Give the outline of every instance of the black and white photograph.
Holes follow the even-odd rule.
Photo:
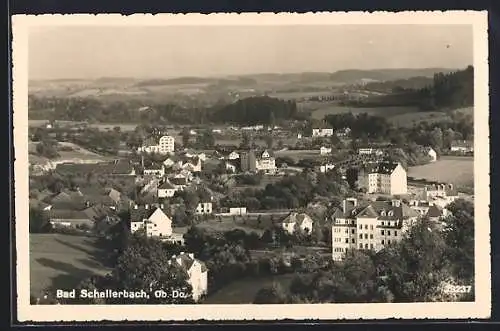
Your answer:
[[[15,189],[18,313],[20,320],[38,321],[113,320],[175,320],[455,318],[489,318],[491,302],[490,273],[488,79],[486,12],[449,12],[280,14],[146,15],[29,15],[13,17],[13,57]]]

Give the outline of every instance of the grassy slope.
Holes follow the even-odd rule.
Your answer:
[[[70,289],[77,285],[81,280],[93,274],[106,274],[109,270],[103,266],[99,259],[102,255],[99,250],[95,245],[95,239],[86,237],[58,234],[30,234],[30,290],[31,294],[36,295],[45,289],[51,286],[55,288]]]
[[[409,168],[408,176],[436,181],[452,183],[456,185],[471,186],[473,185],[474,175],[474,159],[471,157],[458,157],[446,156],[441,158],[436,162]]]

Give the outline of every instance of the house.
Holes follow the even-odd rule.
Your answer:
[[[183,154],[181,155],[187,158],[189,158],[194,159],[192,158],[198,157],[201,161],[205,162],[206,160],[206,154],[202,152],[198,153],[194,151],[185,149]]]
[[[191,158],[185,157],[181,162],[181,168],[193,172],[201,172],[202,170],[202,163],[200,158],[198,157]]]
[[[312,137],[329,137],[333,136],[334,132],[335,131],[331,128],[313,128],[312,131]]]
[[[425,149],[425,153],[430,157],[431,161],[431,162],[435,162],[437,159],[437,152],[431,147],[426,147]]]
[[[426,185],[423,189],[421,196],[422,199],[426,201],[433,202],[436,204],[445,206],[451,203],[459,198],[458,191],[454,188],[453,184],[449,184],[439,183],[441,184]]]
[[[297,139],[302,139],[302,134],[301,133],[297,133]]]
[[[382,149],[376,148],[372,148],[368,147],[366,148],[359,148],[358,151],[358,155],[374,155],[381,156],[385,153],[384,152]]]
[[[176,158],[175,158],[173,156],[166,158],[163,162],[163,167],[164,165],[165,169],[168,169],[174,166],[177,162]]]
[[[323,165],[320,165],[319,170],[322,174],[323,173],[329,172],[329,171],[334,169],[335,168],[335,164],[331,163],[327,163]]]
[[[407,173],[400,163],[388,162],[379,162],[367,166],[366,168],[361,171],[358,177],[358,183],[360,187],[366,189],[367,193],[378,193],[392,195],[400,195],[407,194]]]
[[[324,155],[331,154],[332,150],[332,148],[328,148],[323,146],[321,147],[320,148],[320,155]]]
[[[158,190],[157,194],[158,198],[166,198],[173,197],[175,193],[178,189],[172,184],[167,180],[166,179],[163,183],[158,186]]]
[[[90,229],[94,226],[95,222],[100,220],[107,215],[108,209],[96,206],[89,206],[82,208],[78,209],[60,208],[52,208],[47,211],[48,218],[51,225],[58,227],[58,226],[85,229]]]
[[[238,164],[240,164],[234,161],[231,162],[227,161],[223,163],[226,171],[228,171],[232,173],[236,173],[238,168]]]
[[[340,138],[348,137],[350,135],[351,131],[351,129],[347,127],[346,128],[340,129],[335,131],[336,136]]]
[[[165,170],[163,165],[152,165],[149,167],[144,169],[143,171],[144,175],[148,175],[152,176],[163,177],[165,174]]]
[[[276,172],[276,167],[275,158],[272,152],[267,150],[264,150],[259,156],[256,160],[256,164],[255,167],[257,171],[261,171],[267,174],[271,174]]]
[[[138,148],[138,152],[149,153],[159,153],[159,149],[160,149],[158,144],[153,138],[149,138],[144,141],[143,140],[142,146]]]
[[[469,140],[456,140],[451,143],[451,147],[450,148],[451,152],[464,153],[470,153],[474,152],[474,142]]]
[[[178,256],[174,255],[168,263],[174,263],[186,272],[188,276],[188,282],[192,288],[192,297],[195,302],[199,301],[208,291],[208,270],[205,264],[201,261],[195,258],[194,254],[181,252]]]
[[[229,210],[229,214],[232,215],[243,215],[247,214],[247,210],[246,207],[230,207]]]
[[[201,215],[211,214],[212,212],[212,202],[199,202],[197,206],[195,212],[196,214]]]
[[[282,226],[284,230],[290,234],[294,233],[296,229],[300,229],[302,231],[307,233],[311,233],[313,224],[313,220],[307,214],[303,213],[291,212],[282,222]]]
[[[403,238],[403,234],[409,230],[417,221],[421,215],[397,198],[390,201],[376,201],[361,205],[356,198],[349,198],[344,200],[341,208],[335,208],[331,214],[330,219],[332,226],[332,258],[336,261],[342,260],[346,252],[354,249],[378,251],[391,244],[397,242]]]
[[[177,190],[182,190],[189,185],[189,183],[188,179],[181,174],[177,174],[177,175],[168,178],[168,180],[176,189]]]
[[[240,156],[238,152],[234,151],[233,151],[228,155],[227,159],[230,160],[235,160],[240,158]]]
[[[130,212],[130,224],[131,234],[139,230],[144,230],[148,237],[168,237],[172,235],[172,221],[164,212],[162,206],[158,207],[154,207],[147,204],[143,206],[134,205]]]

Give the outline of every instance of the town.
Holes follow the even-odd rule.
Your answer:
[[[124,116],[123,104],[106,105],[89,98],[48,98],[30,94],[29,115],[35,117],[29,128],[31,254],[40,256],[32,272],[31,303],[131,303],[121,298],[55,299],[56,290],[71,290],[71,286],[86,290],[181,291],[189,296],[139,298],[132,303],[216,303],[397,302],[473,300],[473,293],[457,293],[441,290],[452,284],[473,285],[474,269],[473,232],[474,198],[473,175],[464,164],[472,166],[474,151],[472,114],[470,110],[472,100],[452,96],[464,90],[445,90],[446,98],[436,94],[437,107],[447,108],[445,119],[436,115],[402,126],[357,107],[375,97],[360,93],[370,91],[370,82],[314,99],[288,100],[267,96],[239,96],[227,106],[193,110],[187,119],[186,109],[142,105],[132,111],[141,121],[120,126],[113,117],[96,125],[100,117]],[[336,102],[361,111],[326,114],[319,119],[296,107],[299,102]],[[428,80],[432,86],[449,86],[447,80],[472,88],[472,67],[447,74],[438,73]],[[60,269],[72,279],[54,284],[60,276],[36,275],[47,268]],[[82,259],[85,268],[73,266],[71,251]],[[42,109],[54,108],[50,119],[40,119]],[[59,254],[43,254],[45,249],[60,249]],[[90,252],[89,244],[98,250]]]

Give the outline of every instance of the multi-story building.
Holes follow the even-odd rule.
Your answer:
[[[312,137],[329,137],[333,136],[334,132],[335,131],[331,128],[313,128],[312,131]]]
[[[165,135],[160,138],[158,143],[152,138],[146,140],[141,147],[138,148],[138,152],[149,153],[153,153],[166,154],[174,152],[175,148],[175,139],[171,136]]]
[[[320,148],[320,155],[324,155],[331,154],[332,152],[332,148],[327,147],[323,146],[321,147]]]
[[[407,194],[407,173],[400,163],[386,162],[380,162],[378,163],[370,164],[364,169],[360,173],[358,177],[358,183],[360,187],[366,189],[367,193],[378,193],[390,195],[402,195]]]
[[[395,199],[391,201],[376,201],[361,205],[355,198],[350,198],[343,201],[342,208],[338,208],[334,210],[331,217],[332,225],[332,258],[337,261],[342,260],[346,252],[354,249],[371,250],[378,251],[389,245],[402,239],[403,233],[413,226],[419,217],[419,213],[411,208],[400,200]]]
[[[192,297],[195,302],[199,301],[203,295],[207,294],[208,288],[208,270],[205,264],[201,261],[195,258],[194,254],[181,252],[178,256],[175,255],[171,257],[170,263],[175,263],[180,267],[187,273],[188,277],[188,282],[192,288]]]

